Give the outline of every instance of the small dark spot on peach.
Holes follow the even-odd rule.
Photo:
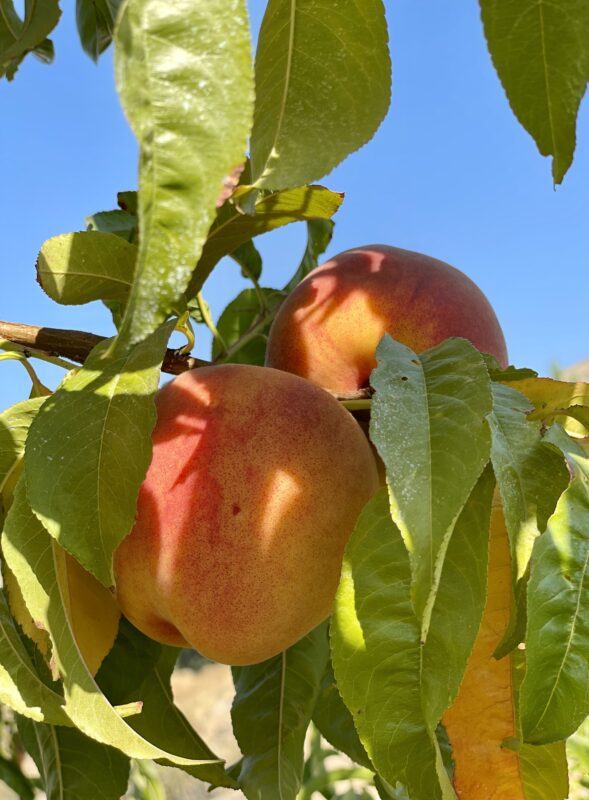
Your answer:
[[[241,511],[241,507],[238,504],[234,503],[232,507],[232,512],[234,516],[238,515]]]

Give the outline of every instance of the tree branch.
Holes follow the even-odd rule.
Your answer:
[[[63,357],[82,365],[93,348],[106,338],[89,332],[54,328],[0,321],[0,338],[8,341],[19,348],[26,357],[38,353],[55,357]],[[161,370],[169,374],[177,375],[194,368],[210,366],[210,362],[167,348]],[[356,401],[369,399],[371,395],[370,389],[363,389],[347,394],[333,394],[340,401]]]

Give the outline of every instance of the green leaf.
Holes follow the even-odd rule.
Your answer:
[[[525,631],[525,583],[534,540],[543,532],[560,496],[568,484],[569,476],[564,460],[555,448],[543,440],[540,423],[532,421],[527,416],[534,408],[521,393],[510,387],[496,383],[492,384],[493,410],[489,417],[492,438],[491,457],[501,496],[510,543],[515,584],[514,594],[518,600],[505,642],[506,647],[500,647],[496,655],[504,655],[508,646],[516,646],[523,638]]]
[[[217,323],[217,329],[227,347],[226,352],[219,339],[215,337],[212,344],[212,358],[225,362],[264,365],[266,346],[266,340],[275,311],[283,298],[283,294],[276,290],[267,288],[245,289],[225,308]]]
[[[22,772],[17,764],[0,755],[0,781],[3,781],[18,796],[19,800],[34,800],[34,787],[32,783]]]
[[[217,217],[211,228],[201,256],[186,293],[188,300],[196,295],[215,266],[221,258],[232,253],[241,245],[259,235],[293,222],[315,219],[329,220],[337,212],[343,201],[343,195],[318,186],[303,186],[297,188],[259,197],[255,202],[255,215],[247,215],[239,212],[234,205],[226,204],[219,210]]]
[[[129,533],[134,521],[137,494],[151,458],[151,434],[156,418],[153,398],[158,386],[161,363],[173,323],[168,323],[122,357],[105,357],[111,340],[103,341],[93,350],[82,368],[69,376],[55,394],[46,401],[31,427],[26,447],[25,466],[30,503],[35,513],[52,536],[106,586],[113,585],[112,554],[122,539]]]
[[[283,653],[261,664],[233,669],[236,695],[232,709],[233,730],[244,757],[241,765],[239,784],[248,800],[294,800],[301,785],[303,770],[303,751],[305,736],[313,711],[329,655],[326,622]]]
[[[253,85],[250,36],[245,0],[210,0],[198,2],[191,0],[128,0],[122,10],[116,32],[116,81],[121,100],[140,146],[139,226],[141,231],[137,269],[116,345],[122,351],[148,336],[163,322],[182,297],[206,239],[225,180],[243,164],[252,119]]]
[[[238,246],[231,256],[240,266],[242,276],[251,280],[256,284],[261,276],[262,268],[262,258],[251,239]]]
[[[86,231],[76,233],[59,235],[46,241],[40,250],[37,261],[37,278],[44,291],[55,301],[62,304],[82,304],[96,300],[125,302],[132,284],[137,256],[137,247],[115,234],[98,231]]]
[[[422,646],[421,677],[422,706],[427,724],[434,731],[443,714],[457,696],[468,660],[478,632],[486,600],[489,532],[493,494],[495,480],[489,465],[483,473],[459,516],[449,543],[433,608],[427,636]]]
[[[331,632],[333,666],[339,690],[354,719],[360,739],[378,773],[393,786],[398,782],[406,786],[411,800],[439,800],[452,797],[434,733],[427,726],[423,716],[420,681],[420,625],[413,611],[410,596],[411,573],[408,555],[400,533],[391,519],[387,491],[381,490],[367,505],[361,515],[346,550],[341,580],[336,597]],[[445,777],[446,784],[442,790],[440,782]]]
[[[589,384],[581,382],[568,382],[536,377],[509,383],[516,389],[526,396],[535,408],[529,415],[529,419],[541,421],[545,426],[555,421],[561,423],[570,434],[580,438],[589,436]]]
[[[105,660],[96,678],[100,687],[112,703],[125,704],[139,700],[143,703],[141,714],[129,718],[127,723],[145,739],[167,751],[182,755],[188,759],[220,761],[199,736],[174,702],[169,682],[179,653],[176,648],[162,646],[144,636],[124,619],[121,624],[117,642]],[[211,764],[187,765],[179,767],[194,777],[218,787],[237,788],[237,783],[228,776],[220,762]],[[160,760],[163,765],[174,766],[170,761]]]
[[[289,292],[308,274],[317,267],[319,258],[325,251],[331,242],[334,226],[334,222],[330,219],[313,219],[307,221],[307,243],[304,254],[299,266],[285,288],[285,291]]]
[[[76,729],[47,725],[20,718],[18,722],[18,729],[26,749],[33,759],[40,773],[47,800],[119,800],[126,790],[128,781],[130,763],[128,758],[116,750],[91,740]]]
[[[572,734],[589,713],[589,458],[570,454],[576,474],[559,501],[545,533],[536,541],[533,552],[527,600],[528,610],[528,624],[526,640],[526,672],[521,689],[521,714],[524,739],[533,744],[555,742]]]
[[[480,0],[483,23],[490,53],[514,114],[534,139],[541,155],[553,157],[552,170],[554,183],[560,183],[572,162],[575,145],[575,133],[577,112],[589,77],[589,6],[585,0],[505,0],[499,3],[494,0]]]
[[[6,563],[18,581],[26,605],[35,622],[48,631],[52,643],[54,664],[62,678],[65,700],[64,709],[70,719],[81,732],[97,741],[114,747],[134,758],[163,758],[175,764],[192,765],[194,760],[174,755],[147,741],[130,727],[102,693],[87,667],[76,640],[66,594],[67,584],[65,553],[45,530],[28,505],[24,481],[20,480],[13,503],[8,514],[2,537],[2,549]]]
[[[88,230],[114,234],[131,243],[136,243],[137,239],[138,224],[136,216],[120,209],[98,212],[85,218],[86,225]]]
[[[387,112],[390,100],[391,72],[386,20],[382,0],[364,0],[360,3],[333,4],[332,0],[269,0],[261,28],[256,55],[256,103],[251,142],[252,178],[257,187],[283,189],[316,181],[329,172],[348,155],[371,139]]]
[[[335,748],[344,753],[355,762],[369,769],[373,769],[371,762],[358,736],[351,713],[345,705],[342,699],[336,683],[332,665],[330,660],[321,682],[320,691],[313,713],[313,722],[325,740]]]
[[[71,724],[63,709],[64,698],[48,686],[40,676],[25,646],[12,616],[3,590],[0,590],[0,701],[18,713],[39,721],[63,724]]]
[[[112,40],[117,14],[123,0],[76,0],[76,18],[78,31],[83,48],[88,55],[96,62],[101,54],[107,49]]]
[[[41,396],[33,399],[23,401],[16,404],[0,414],[0,498],[6,489],[10,487],[15,478],[16,471],[22,457],[29,428],[39,409],[46,398]]]
[[[411,558],[413,603],[423,628],[422,639],[426,637],[430,614],[447,546],[456,520],[489,458],[491,438],[484,418],[491,410],[491,394],[488,373],[480,353],[465,339],[450,339],[419,355],[385,334],[377,350],[378,367],[373,371],[371,381],[376,392],[372,405],[370,436],[386,466],[393,518],[400,530]]]
[[[59,7],[58,0],[25,0],[24,7],[24,19],[20,18],[16,12],[13,0],[0,0],[0,78],[4,76],[11,80],[24,57],[30,52],[35,52],[43,61],[52,60],[53,53],[52,46],[46,39],[49,33],[54,29],[58,22],[61,14]]]

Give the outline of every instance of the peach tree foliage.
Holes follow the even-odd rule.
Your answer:
[[[19,747],[32,755],[48,798],[115,799],[126,792],[131,759],[151,759],[218,787],[239,788],[249,800],[309,798],[315,778],[305,765],[304,740],[311,721],[331,745],[350,756],[384,799],[453,800],[455,765],[444,728],[445,714],[458,694],[485,607],[491,503],[495,486],[503,504],[510,557],[508,580],[513,593],[509,629],[495,654],[513,662],[513,738],[504,743],[518,761],[521,799],[562,800],[567,796],[565,742],[589,714],[589,460],[577,440],[589,431],[589,386],[541,379],[529,369],[502,369],[463,340],[453,339],[419,355],[387,336],[379,345],[370,435],[386,467],[389,486],[367,504],[349,544],[332,618],[282,654],[260,665],[236,668],[232,725],[244,758],[226,766],[191,727],[171,698],[170,678],[179,651],[149,640],[118,615],[111,598],[113,552],[132,527],[137,493],[150,461],[155,395],[169,337],[175,328],[187,336],[189,350],[199,325],[212,330],[214,363],[263,363],[266,333],[283,299],[314,266],[328,245],[343,194],[315,184],[372,137],[388,110],[391,78],[387,28],[381,0],[269,0],[253,61],[245,0],[76,0],[81,45],[95,60],[114,40],[117,92],[140,146],[138,192],[120,192],[117,209],[90,214],[85,232],[58,234],[41,247],[36,267],[40,285],[55,302],[66,305],[102,301],[118,332],[93,350],[81,367],[48,353],[32,353],[65,368],[65,378],[53,393],[39,382],[22,347],[2,340],[3,357],[20,359],[33,378],[31,397],[0,413],[0,474],[3,589],[0,595],[0,700],[16,716],[15,750],[0,762],[0,778],[26,798],[34,788],[18,767]],[[589,7],[586,0],[557,0],[552,3],[480,0],[488,49],[515,114],[551,162],[554,182],[561,182],[573,159],[576,113],[589,75]],[[0,75],[12,80],[23,57],[53,58],[51,35],[61,16],[58,0],[25,1],[22,19],[11,0],[0,0]],[[309,240],[300,261],[278,287],[266,287],[255,237],[293,222],[306,222]],[[216,267],[232,275],[226,255],[251,283],[213,322],[202,285]],[[73,591],[81,575],[88,594]],[[89,625],[97,606],[101,624]]]

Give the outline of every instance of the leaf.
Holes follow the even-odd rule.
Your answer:
[[[343,202],[343,195],[326,189],[320,186],[304,186],[259,197],[255,204],[255,212],[252,216],[241,213],[232,204],[225,204],[220,210],[209,232],[207,240],[186,294],[188,299],[196,295],[215,266],[221,258],[232,253],[242,244],[259,235],[293,222],[315,219],[331,219]]]
[[[169,681],[179,653],[177,649],[160,645],[144,636],[125,620],[122,620],[117,642],[105,660],[97,677],[97,682],[112,703],[125,704],[139,700],[142,704],[141,714],[129,718],[128,724],[144,738],[166,750],[182,755],[190,759],[206,759],[219,760],[197,733],[186,718],[174,703]],[[185,772],[216,787],[237,788],[237,783],[228,776],[220,762],[211,764],[187,765],[180,767]],[[174,766],[170,761],[160,760],[163,765]]]
[[[423,627],[422,638],[426,637],[429,618],[447,546],[456,520],[489,458],[490,438],[485,418],[492,408],[488,373],[480,353],[464,339],[450,339],[419,355],[385,334],[377,349],[378,366],[372,373],[371,381],[376,393],[372,403],[370,437],[386,466],[393,518],[400,530],[411,558],[413,603]]]
[[[105,357],[111,340],[103,341],[93,350],[82,368],[69,376],[55,394],[47,400],[31,427],[26,448],[25,463],[29,500],[35,513],[52,536],[106,586],[113,586],[112,555],[117,546],[130,530],[134,522],[137,493],[151,459],[151,434],[156,418],[153,398],[158,385],[161,363],[173,323],[168,323],[123,357]]]
[[[10,612],[4,591],[0,590],[0,701],[18,713],[36,720],[64,724],[71,724],[62,707],[64,702],[63,697],[44,683],[23,643]]]
[[[16,472],[21,461],[29,428],[39,409],[46,398],[40,397],[19,402],[0,414],[0,498],[5,492],[13,490],[16,480]]]
[[[84,304],[95,300],[112,301],[126,301],[133,278],[137,256],[137,247],[112,233],[93,231],[59,235],[46,241],[40,250],[37,261],[37,278],[44,291],[55,301],[62,304]]]
[[[295,273],[286,286],[285,291],[289,292],[308,274],[317,267],[319,258],[325,251],[331,242],[334,226],[333,220],[329,219],[312,219],[307,221],[307,244],[300,264]]]
[[[4,76],[11,80],[24,57],[30,52],[38,52],[39,57],[43,60],[51,60],[53,55],[52,48],[45,38],[56,26],[61,14],[57,0],[25,0],[24,7],[24,19],[20,18],[16,12],[13,0],[0,0],[0,78]]]
[[[76,727],[83,733],[99,742],[115,747],[133,758],[164,758],[175,764],[186,765],[193,764],[194,760],[174,755],[147,741],[132,729],[101,692],[85,663],[75,636],[72,620],[68,613],[65,573],[65,552],[49,535],[28,506],[24,482],[20,481],[2,533],[2,549],[6,562],[18,581],[28,608],[35,621],[50,633],[55,664],[62,679],[65,699],[64,710]]]
[[[564,460],[555,448],[543,440],[540,424],[529,419],[533,408],[522,394],[509,386],[494,383],[492,387],[493,399],[493,410],[489,417],[492,438],[491,457],[501,496],[510,542],[515,584],[515,597],[518,602],[508,633],[513,647],[523,640],[525,628],[525,583],[533,545],[536,538],[543,532],[561,494],[569,483],[569,476]],[[505,654],[505,650],[501,648],[498,654]]]
[[[173,4],[160,0],[128,0],[121,12],[115,36],[115,73],[120,98],[140,146],[139,225],[141,232],[136,273],[116,344],[121,351],[144,339],[162,323],[182,297],[201,252],[225,179],[243,163],[253,115],[253,82],[248,21],[245,0],[177,0]]]
[[[589,713],[589,459],[571,453],[576,475],[561,497],[544,535],[537,540],[534,547],[528,591],[528,626],[526,640],[526,674],[521,687],[521,713],[524,739],[534,744],[558,741],[572,734]]]
[[[316,181],[329,172],[348,155],[371,139],[389,108],[391,79],[387,28],[382,0],[364,0],[360,3],[333,4],[332,0],[269,0],[259,35],[256,59],[256,102],[251,142],[252,179],[256,186],[271,189],[283,189]]]
[[[136,243],[138,231],[137,217],[123,210],[115,209],[116,210],[98,212],[85,218],[86,225],[88,230],[114,234],[131,243]]]
[[[278,290],[260,287],[256,289],[245,289],[225,308],[217,323],[217,329],[228,349],[227,354],[218,338],[213,338],[212,349],[212,358],[223,362],[251,364],[263,366],[265,361],[266,339],[275,311],[284,297]]]
[[[505,0],[499,3],[494,0],[480,0],[482,19],[490,53],[514,114],[534,139],[541,155],[553,157],[552,174],[555,183],[560,183],[572,162],[575,145],[576,117],[589,75],[589,42],[587,36],[589,25],[589,7],[584,0]]]
[[[262,258],[251,239],[238,246],[231,256],[240,266],[242,276],[251,280],[255,283],[259,280],[262,270]]]
[[[12,761],[0,755],[0,779],[18,796],[19,800],[34,800],[34,787],[32,783],[21,771],[20,767]]]
[[[116,750],[93,741],[76,729],[47,725],[20,718],[18,722],[18,729],[26,749],[33,759],[40,773],[47,800],[118,800],[126,791],[129,773],[129,759]]]
[[[101,54],[107,49],[112,40],[117,14],[123,0],[76,0],[76,18],[78,31],[82,45],[86,53],[96,62]]]
[[[261,664],[233,669],[236,694],[231,713],[234,733],[244,756],[239,776],[239,784],[248,800],[294,800],[301,785],[303,770],[303,750],[305,737],[329,655],[325,622],[283,653]]]
[[[321,682],[320,691],[313,713],[313,722],[325,740],[336,749],[342,752],[355,762],[369,769],[373,769],[371,762],[358,736],[351,713],[345,705],[342,699],[336,683],[332,665],[330,660]]]
[[[365,506],[346,550],[341,580],[335,601],[331,632],[332,658],[337,685],[346,705],[350,709],[361,741],[380,776],[393,785],[398,782],[406,786],[411,800],[436,800],[453,796],[440,787],[443,769],[434,733],[427,728],[423,717],[419,679],[420,667],[420,626],[412,607],[410,596],[411,574],[409,560],[401,535],[390,517],[387,492],[382,490]]]
[[[527,397],[535,408],[529,415],[529,419],[541,421],[545,426],[555,421],[560,422],[570,434],[579,437],[589,436],[589,384],[581,382],[574,382],[570,383],[546,378],[530,378],[525,380],[519,380],[515,383],[507,383]]]

